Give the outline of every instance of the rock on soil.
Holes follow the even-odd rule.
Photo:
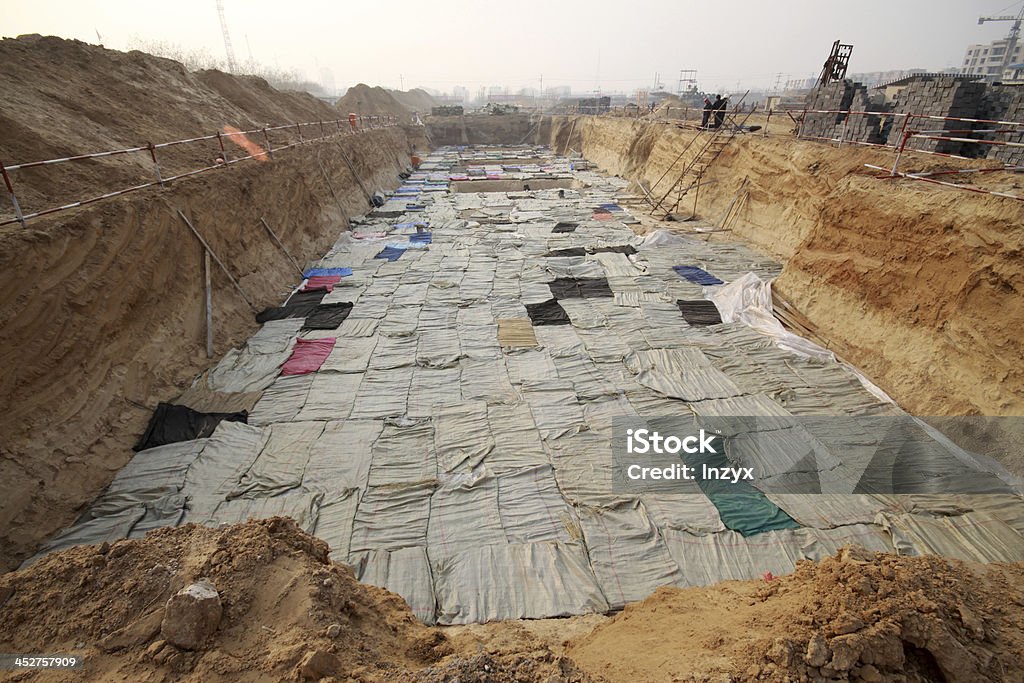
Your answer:
[[[222,615],[222,607],[218,593],[214,586],[207,581],[202,580],[184,588],[168,600],[161,625],[161,634],[169,643],[186,650],[194,650],[199,648],[217,631]]]

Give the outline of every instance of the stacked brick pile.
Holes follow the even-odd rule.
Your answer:
[[[875,115],[850,115],[848,123],[846,114],[817,114],[807,113],[802,130],[802,135],[808,137],[827,138],[881,144],[884,140],[882,133],[883,117]],[[873,104],[866,87],[859,83],[844,80],[811,90],[806,99],[807,110],[879,111],[884,105],[877,103]]]
[[[895,112],[932,116],[977,118],[987,88],[984,82],[963,80],[951,77],[915,80],[895,98]],[[915,138],[908,141],[907,148],[953,154],[963,154],[965,143],[941,140],[928,140]],[[973,127],[965,122],[922,119],[915,119],[913,126],[918,130],[939,131],[961,130]],[[899,146],[902,122],[899,126],[892,126],[887,143]],[[957,137],[966,137],[960,133],[951,135]],[[966,143],[970,147],[978,146]]]
[[[1024,94],[1019,87],[1008,87],[990,86],[987,90],[983,103],[983,107],[979,112],[979,118],[994,120],[1012,121],[1024,123]],[[993,145],[975,145],[981,149],[979,155],[1008,164],[1020,165],[1024,163],[1024,148]],[[987,139],[1024,144],[1024,127],[1019,127],[1016,132],[1008,134],[980,134],[977,136]],[[978,124],[975,128],[984,129],[996,128],[1009,131],[1010,127],[987,124]]]

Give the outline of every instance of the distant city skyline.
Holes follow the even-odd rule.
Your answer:
[[[258,0],[224,0],[226,17],[236,56],[276,68],[291,69],[329,89],[363,83],[397,89],[424,87],[447,93],[461,85],[471,98],[482,87],[549,89],[568,86],[577,94],[624,92],[654,88],[656,74],[667,91],[676,92],[680,69],[695,69],[699,87],[706,91],[732,92],[743,89],[772,89],[777,82],[815,77],[836,38],[855,45],[849,71],[859,73],[917,68],[935,71],[960,66],[967,46],[1002,38],[1010,27],[1004,22],[977,25],[978,16],[1018,12],[1021,3],[987,0],[967,3],[956,0],[864,0],[856,5],[823,3],[811,0],[739,1],[726,6],[684,1],[592,2],[524,0],[502,4],[447,0],[425,4],[396,0],[383,10],[373,2],[342,6],[323,0],[279,4]],[[165,42],[223,59],[225,51],[214,0],[182,0],[177,3],[118,0],[41,0],[0,5],[0,25],[9,37],[24,33],[51,34],[125,50],[134,42]]]

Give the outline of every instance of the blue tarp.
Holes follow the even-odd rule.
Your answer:
[[[599,207],[610,211],[624,211],[619,205],[612,203],[608,203],[606,204],[600,204]]]
[[[413,204],[406,204],[406,211],[421,211],[426,209],[425,205]]]
[[[378,259],[385,259],[391,262],[395,261],[401,257],[405,250],[391,246],[387,246],[373,258]]]
[[[700,268],[695,266],[673,266],[673,270],[680,276],[691,282],[701,285],[720,285],[725,283],[723,281]]]
[[[339,267],[335,268],[313,268],[306,270],[303,274],[305,278],[317,276],[351,276],[353,272],[352,268],[344,267]]]
[[[421,233],[417,233],[409,235],[409,241],[415,243],[423,243],[428,244],[432,243],[432,233],[428,232]]]
[[[399,223],[394,226],[397,229],[416,229],[417,227],[421,227],[425,228],[428,227],[429,223],[425,221],[421,222],[411,222]]]

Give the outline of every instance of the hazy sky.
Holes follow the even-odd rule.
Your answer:
[[[675,90],[680,69],[696,69],[701,89],[726,91],[772,85],[780,71],[783,79],[816,75],[835,38],[854,45],[850,73],[909,68],[939,69],[961,64],[967,44],[991,41],[1007,34],[1010,22],[976,24],[980,15],[1017,13],[1022,3],[1005,0],[857,0],[849,3],[819,0],[728,1],[654,0],[436,0],[376,2],[372,0],[223,1],[237,59],[253,56],[259,63],[297,70],[313,81],[328,67],[338,87],[362,82],[389,87],[429,86],[445,92],[460,84],[474,91],[481,86],[538,87],[542,76],[544,86],[569,85],[576,91],[627,91],[652,85],[657,72],[669,90]],[[132,39],[168,41],[223,57],[224,49],[214,0],[0,0],[0,30],[6,37],[27,33],[51,34],[96,43],[98,31],[107,47],[124,50]]]

